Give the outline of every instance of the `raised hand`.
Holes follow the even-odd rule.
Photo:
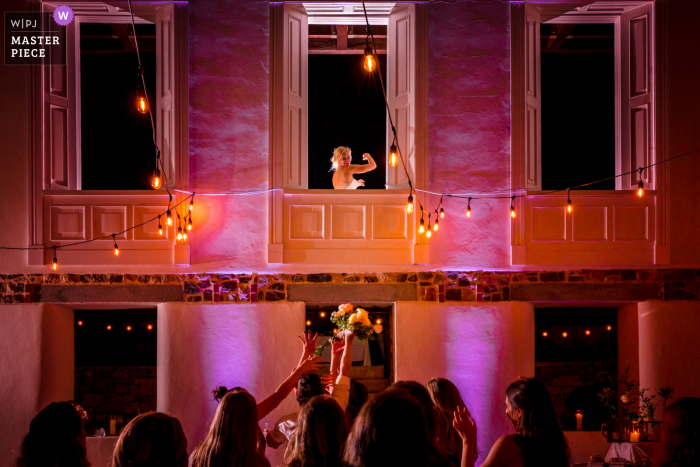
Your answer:
[[[297,336],[302,343],[304,355],[310,356],[314,354],[316,350],[316,342],[318,334],[311,331],[308,331],[306,335],[302,336]]]
[[[365,186],[365,181],[361,179],[359,179],[358,181],[357,179],[358,185],[359,186]]]
[[[454,412],[453,426],[463,440],[471,445],[475,442],[477,433],[476,425],[471,416],[465,407],[457,407],[457,411]]]
[[[371,157],[369,153],[364,153],[363,156],[363,160],[368,160],[368,157]]]
[[[341,340],[336,341],[335,339],[331,339],[331,342],[332,354],[335,355],[342,353],[345,347],[345,341]]]
[[[321,366],[321,357],[319,356],[317,357],[311,356],[302,363],[297,370],[302,374],[319,369]]]

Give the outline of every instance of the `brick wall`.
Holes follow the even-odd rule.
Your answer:
[[[156,366],[87,366],[85,367],[75,367],[75,400],[84,407],[88,414],[86,429],[88,435],[92,435],[96,429],[103,427],[108,433],[109,421],[109,415],[123,415],[125,424],[138,414],[156,410]]]

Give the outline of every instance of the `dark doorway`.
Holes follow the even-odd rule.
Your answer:
[[[615,176],[615,110],[614,75],[614,26],[610,24],[542,24],[541,29],[541,43],[542,181],[542,190],[563,189]],[[615,179],[580,188],[590,190],[615,190]]]
[[[368,152],[379,166],[374,171],[356,175],[355,179],[364,179],[366,189],[386,189],[386,110],[381,86],[377,72],[369,74],[363,69],[363,55],[357,54],[313,55],[309,56],[309,112],[308,177],[310,189],[333,189],[332,181],[331,160],[334,149],[339,146],[346,146],[352,149],[353,164],[363,164],[362,155]],[[379,55],[379,62],[384,81],[386,78],[386,55]]]
[[[135,190],[152,189],[150,185],[156,158],[152,129],[148,114],[142,114],[137,109],[137,86],[140,81],[136,51],[129,45],[133,39],[131,25],[115,24],[80,23],[80,54],[81,136],[82,190]],[[156,27],[152,24],[136,24],[136,30],[148,95],[155,121],[156,89]]]

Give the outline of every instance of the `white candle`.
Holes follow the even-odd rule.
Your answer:
[[[116,435],[116,419],[113,418],[109,420],[110,424],[109,433],[111,435]]]
[[[577,431],[582,431],[582,420],[583,416],[582,411],[578,410],[576,412],[576,419]]]
[[[630,433],[630,442],[633,443],[638,443],[639,441],[640,434],[637,432],[634,432]]]

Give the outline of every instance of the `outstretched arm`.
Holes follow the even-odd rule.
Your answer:
[[[304,335],[298,337],[302,344],[302,354],[299,362],[297,366],[301,366],[307,359],[315,355],[316,347],[316,343],[318,335],[317,333],[311,331],[307,331],[308,332]]]
[[[340,372],[331,391],[331,396],[340,406],[344,410],[346,409],[349,401],[350,379],[350,371],[352,363],[352,343],[355,336],[352,332],[345,335],[345,347],[343,351],[343,355],[341,361]]]
[[[304,361],[301,365],[297,367],[289,377],[282,382],[275,392],[257,405],[258,415],[258,420],[262,419],[278,406],[292,391],[296,386],[301,375],[319,368],[321,357],[310,357]]]
[[[348,169],[352,174],[359,173],[363,173],[371,171],[377,168],[377,164],[370,155],[369,153],[363,154],[363,159],[368,161],[368,164],[364,165],[358,165],[354,164],[349,166]]]
[[[474,448],[476,441],[476,425],[465,407],[457,407],[457,411],[454,412],[453,426],[462,439],[462,452],[461,467],[474,467]]]

